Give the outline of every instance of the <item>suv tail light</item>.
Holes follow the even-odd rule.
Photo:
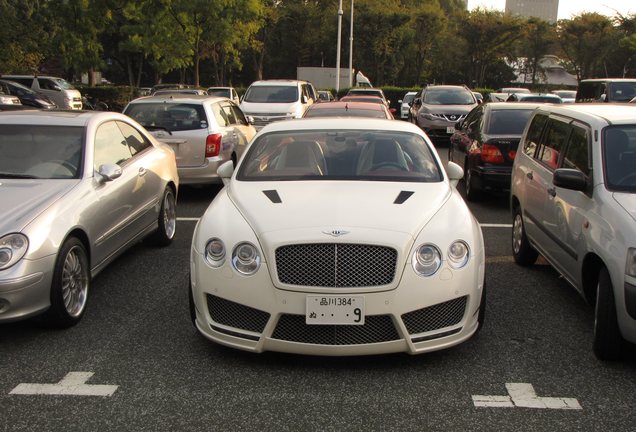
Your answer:
[[[500,150],[496,145],[490,144],[483,144],[481,151],[481,160],[486,163],[497,164],[504,164],[504,158]]]
[[[206,140],[205,153],[205,158],[211,157],[218,156],[220,152],[222,140],[222,134],[218,133],[212,134],[207,136]]]

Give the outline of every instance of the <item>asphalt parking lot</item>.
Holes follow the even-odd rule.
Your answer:
[[[482,225],[486,243],[488,300],[485,325],[480,333],[466,343],[444,351],[417,356],[403,354],[369,357],[322,358],[268,353],[254,355],[213,344],[199,335],[190,324],[187,299],[189,248],[194,226],[218,188],[181,188],[177,236],[172,246],[161,250],[141,244],[129,250],[94,280],[86,316],[78,326],[62,331],[43,329],[35,321],[0,325],[0,395],[1,431],[219,430],[302,430],[525,431],[636,431],[634,400],[636,393],[636,354],[632,351],[623,361],[606,363],[596,360],[591,349],[593,310],[545,263],[529,268],[516,267],[509,252],[510,219],[505,196],[489,198],[470,207]]]

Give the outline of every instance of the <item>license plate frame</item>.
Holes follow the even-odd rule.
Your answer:
[[[454,126],[448,126],[446,129],[446,133],[448,134],[452,134],[456,131]]]
[[[364,325],[365,321],[365,297],[358,295],[306,295],[306,324],[313,325]]]

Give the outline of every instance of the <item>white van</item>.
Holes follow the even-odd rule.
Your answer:
[[[297,118],[301,118],[308,107],[318,99],[316,90],[312,84],[306,81],[290,80],[261,80],[251,84],[241,100],[240,107],[246,116],[252,116],[257,131],[271,122]]]
[[[10,80],[21,84],[37,92],[46,96],[50,99],[61,109],[65,109],[82,110],[82,98],[80,92],[64,79],[58,77],[46,76],[22,75],[2,75],[2,79]]]

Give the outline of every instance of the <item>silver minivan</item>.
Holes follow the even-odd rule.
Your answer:
[[[520,142],[513,165],[511,185],[512,249],[514,260],[520,265],[531,266],[541,254],[595,308],[593,350],[599,359],[617,359],[626,342],[636,343],[636,106],[613,104],[575,104],[551,105],[545,104],[536,109],[529,121]]]
[[[47,76],[21,75],[2,75],[2,79],[10,80],[21,84],[47,97],[51,100],[61,109],[67,109],[79,110],[83,109],[81,93],[65,80],[59,77]]]
[[[176,153],[178,171],[181,184],[195,184],[220,183],[221,179],[217,173],[217,169],[222,163],[231,160],[236,164],[256,132],[254,127],[236,104],[227,98],[181,94],[166,95],[143,97],[130,101],[123,113],[133,118],[148,130],[155,138],[170,145]]]

